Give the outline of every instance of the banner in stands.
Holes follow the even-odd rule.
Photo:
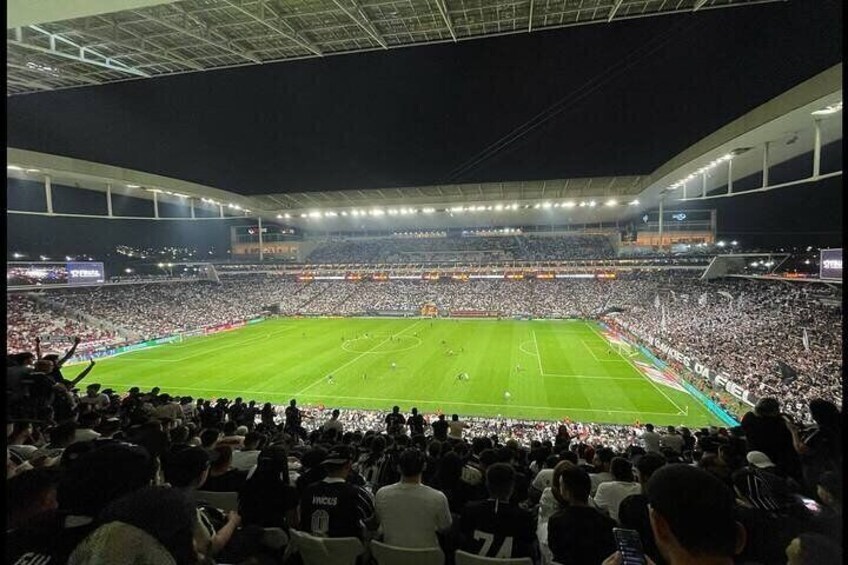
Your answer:
[[[712,386],[722,388],[734,397],[751,406],[755,405],[758,399],[755,394],[734,382],[727,375],[712,370],[691,357],[677,350],[659,338],[641,331],[620,320],[616,320],[612,323],[620,326],[659,352],[668,359],[680,363],[684,368],[708,381]]]
[[[448,313],[450,317],[484,318],[498,317],[501,315],[497,312],[484,311],[470,310],[452,310]]]

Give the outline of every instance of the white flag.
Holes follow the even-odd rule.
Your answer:
[[[701,306],[705,306],[707,303],[707,292],[704,292],[699,298],[697,303]]]
[[[806,351],[810,351],[810,346],[808,333],[806,328],[804,328],[803,331],[802,338],[802,342]]]
[[[664,332],[666,331],[666,311],[664,306],[663,305],[661,312],[661,331]]]
[[[660,309],[660,300],[658,294],[654,296],[656,297],[655,298],[654,303],[655,309]]]

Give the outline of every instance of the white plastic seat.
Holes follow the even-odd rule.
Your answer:
[[[290,533],[293,550],[299,552],[305,565],[355,565],[358,556],[362,554],[365,549],[361,541],[355,537],[335,538],[321,538],[291,529]]]
[[[456,565],[533,565],[531,557],[513,558],[493,558],[481,556],[466,552],[458,549],[455,554],[455,561]]]
[[[196,498],[198,502],[202,502],[225,512],[238,510],[238,492],[225,492],[203,491],[198,490],[196,493]]]
[[[445,557],[443,552],[439,547],[429,548],[406,548],[389,545],[373,539],[370,543],[371,553],[378,565],[444,565]]]

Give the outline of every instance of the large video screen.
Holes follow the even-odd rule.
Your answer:
[[[104,266],[102,262],[69,262],[67,265],[68,281],[71,284],[81,284],[100,283],[104,282]]]
[[[842,276],[842,248],[837,249],[822,249],[820,259],[820,279],[841,280]]]
[[[7,264],[7,286],[40,286],[64,284],[84,284],[101,283],[105,282],[104,267],[103,262],[87,262],[45,263],[15,263]]]

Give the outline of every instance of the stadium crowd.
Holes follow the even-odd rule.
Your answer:
[[[48,302],[17,294],[9,295],[9,352],[30,348],[36,337],[62,332],[81,336],[80,357],[100,345],[123,343],[132,339],[148,339],[258,317],[274,306],[283,314],[350,315],[387,311],[418,315],[423,305],[432,304],[443,315],[472,312],[509,316],[601,318],[617,328],[620,321],[637,333],[654,336],[759,396],[773,395],[784,399],[786,413],[804,419],[806,398],[821,397],[840,405],[842,392],[842,310],[825,303],[834,293],[826,287],[737,279],[702,281],[687,271],[622,272],[616,279],[500,280],[441,281],[395,280],[390,282],[298,281],[272,275],[225,276],[220,284],[207,281],[186,283],[115,286],[45,292]],[[75,312],[95,320],[104,320],[112,330],[67,317],[63,312]],[[62,311],[51,311],[49,301],[62,306]],[[790,367],[790,375],[780,369],[779,361]],[[727,405],[728,396],[715,390]]]
[[[513,260],[535,261],[589,259],[610,259],[616,256],[607,235],[574,234],[555,236],[485,236],[426,238],[388,238],[353,240],[329,240],[321,244],[309,254],[307,262],[317,264],[348,263],[418,263],[441,262],[499,262]]]
[[[841,562],[842,491],[841,414],[835,404],[816,398],[806,403],[813,425],[800,427],[782,416],[779,401],[765,397],[732,429],[656,429],[652,426],[602,426],[569,422],[543,424],[513,420],[461,418],[457,415],[406,413],[395,407],[390,413],[298,407],[294,398],[286,408],[244,400],[176,398],[157,389],[119,393],[92,382],[81,393],[62,373],[63,358],[25,354],[7,356],[7,511],[6,562],[17,565],[37,563],[103,564],[298,563],[303,533],[323,539],[353,537],[368,545],[375,539],[402,549],[440,548],[449,564],[458,550],[489,557],[528,557],[535,563],[620,564],[613,528],[635,529],[647,556],[656,564],[777,563],[829,565]]]

